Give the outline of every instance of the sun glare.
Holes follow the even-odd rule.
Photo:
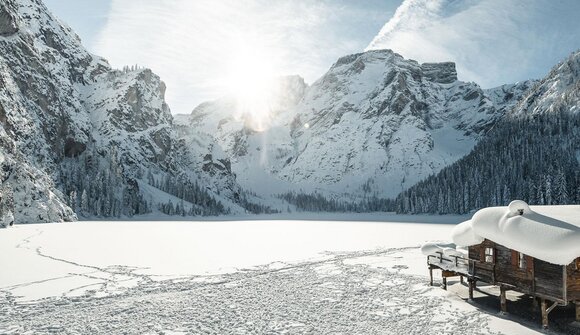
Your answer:
[[[229,66],[229,74],[227,82],[228,90],[237,100],[238,109],[236,112],[236,116],[244,121],[249,128],[258,131],[262,131],[268,128],[270,122],[272,101],[275,97],[273,88],[275,84],[274,56],[263,49],[247,46],[243,46],[237,50]]]

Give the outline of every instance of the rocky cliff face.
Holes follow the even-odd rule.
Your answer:
[[[5,0],[0,11],[0,135],[3,170],[2,177],[3,215],[18,222],[44,222],[76,219],[76,213],[88,216],[112,216],[127,215],[154,210],[169,199],[179,201],[166,193],[177,193],[175,184],[188,185],[209,183],[208,192],[226,200],[238,192],[232,173],[210,174],[192,167],[200,153],[193,153],[178,139],[169,108],[164,100],[165,84],[148,69],[126,69],[122,71],[112,69],[105,60],[87,52],[76,35],[52,16],[40,0]],[[150,182],[159,187],[139,187]],[[186,201],[184,207],[199,207]]]
[[[273,114],[275,120],[266,131],[253,132],[238,122],[236,130],[227,126],[229,121],[215,115],[231,115],[235,105],[224,100],[203,104],[195,110],[189,118],[191,127],[203,130],[209,136],[216,136],[219,143],[233,163],[233,169],[242,185],[263,194],[282,193],[291,190],[307,193],[317,191],[335,198],[358,199],[369,196],[392,197],[422,179],[436,172],[468,153],[486,130],[508,109],[513,106],[530,83],[506,86],[490,90],[482,90],[477,84],[458,81],[454,63],[419,63],[404,58],[389,50],[375,50],[340,58],[323,77],[305,89],[302,98],[297,103],[286,106],[284,113]],[[263,187],[264,180],[268,180],[269,187]]]

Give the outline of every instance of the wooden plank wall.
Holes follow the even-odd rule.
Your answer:
[[[525,268],[520,268],[519,263],[519,253],[506,247],[488,240],[484,240],[481,244],[469,247],[468,254],[469,259],[475,262],[474,267],[474,271],[470,274],[483,281],[493,284],[506,284],[516,287],[518,291],[525,293],[532,294],[536,293],[547,298],[564,299],[564,280],[563,267],[530,257],[525,255]],[[580,300],[580,262],[578,267],[575,262],[566,267],[566,297],[568,301]],[[494,263],[485,263],[485,247],[494,248]]]
[[[535,290],[536,293],[551,297],[562,299],[564,298],[563,283],[563,273],[562,266],[549,263],[538,259],[534,259]]]
[[[474,273],[471,274],[480,280],[489,283],[494,284],[494,264],[485,262],[485,248],[490,247],[494,248],[496,244],[491,241],[485,240],[481,244],[469,247],[468,251],[468,255],[469,259],[475,261]]]
[[[567,290],[568,300],[573,301],[573,300],[580,301],[580,257],[573,262],[567,266]]]
[[[522,270],[519,265],[519,253],[508,248],[502,245],[496,244],[496,259],[495,276],[496,282],[511,285],[519,288],[524,293],[529,293],[533,292],[533,258],[529,257],[530,256],[525,257],[525,266]]]

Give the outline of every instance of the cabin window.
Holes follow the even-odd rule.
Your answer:
[[[524,254],[518,252],[518,264],[520,269],[526,269],[526,258]]]
[[[494,249],[490,247],[486,247],[485,250],[485,262],[489,263],[493,263],[494,261]]]

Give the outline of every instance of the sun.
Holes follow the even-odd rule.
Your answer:
[[[230,95],[236,98],[237,109],[234,115],[245,122],[246,126],[256,131],[263,131],[267,129],[271,120],[272,105],[275,93],[274,87],[276,86],[275,77],[275,69],[274,62],[275,56],[263,48],[246,44],[236,49],[228,67],[227,87]]]

